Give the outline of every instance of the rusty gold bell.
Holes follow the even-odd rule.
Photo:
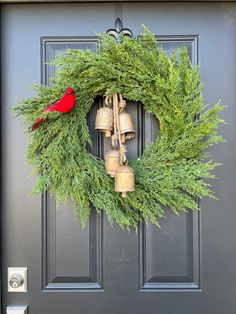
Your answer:
[[[113,110],[107,107],[103,107],[97,110],[95,125],[95,129],[99,131],[104,132],[106,137],[111,137],[111,133],[113,129]]]
[[[111,150],[107,152],[105,156],[105,167],[107,174],[108,174],[112,177],[114,177],[116,172],[120,165],[120,155],[118,150]]]
[[[124,144],[126,139],[130,139],[134,137],[135,135],[135,131],[132,117],[129,113],[125,112],[121,112],[119,116],[120,130],[122,144],[123,142]]]
[[[123,198],[126,197],[126,192],[130,192],[134,191],[134,172],[132,168],[131,167],[122,165],[117,170],[115,174],[115,191],[117,192],[121,192]]]

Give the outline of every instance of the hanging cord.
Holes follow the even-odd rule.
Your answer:
[[[117,129],[117,125],[115,121],[116,121],[116,112],[115,108],[114,108],[113,108],[113,112],[114,126],[114,132],[112,136],[111,137],[111,148],[113,149],[117,149],[118,147],[118,140]],[[111,107],[113,104],[113,107],[114,107],[114,103],[113,102],[114,98],[113,95],[111,96],[107,96],[105,97],[104,106],[107,107]]]
[[[123,109],[124,108],[126,104],[125,103],[123,100],[121,95],[119,95],[120,101],[120,103],[118,99],[118,94],[113,94],[113,101],[114,119],[114,131],[118,133],[115,134],[118,139],[119,143],[120,163],[120,165],[127,165],[127,160],[126,156],[127,150],[126,146],[122,144],[122,136],[120,130],[120,122],[119,117],[120,111],[120,105],[122,102],[122,107]]]
[[[110,107],[112,104],[112,97],[111,96],[107,96],[106,95],[105,100],[104,102],[105,106]]]
[[[114,132],[111,139],[112,140],[111,143],[111,147],[114,149],[118,149],[119,147],[119,140],[118,135],[117,122],[118,118],[117,114],[116,103],[115,98],[113,93],[112,97],[113,109],[114,125]]]
[[[121,96],[123,95],[119,94],[119,100],[120,98],[119,103],[119,105],[120,113],[126,111],[124,110],[126,106],[126,101],[122,99],[124,98]]]
[[[127,151],[127,147],[126,146],[121,144],[120,147],[119,151],[120,155],[120,165],[127,165],[128,163],[128,161],[126,155]]]
[[[118,96],[117,94],[113,94],[113,105],[115,113],[115,120],[114,122],[116,125],[117,134],[119,142],[119,145],[121,145],[121,135],[120,131],[119,114],[119,109],[118,100]]]
[[[119,149],[120,159],[120,165],[127,165],[128,163],[126,156],[127,150],[126,146],[122,144],[122,135],[120,131],[120,123],[119,114],[124,111],[124,109],[126,106],[126,102],[125,102],[120,94],[115,93],[111,96],[113,97],[107,96],[106,95],[105,102],[105,106],[106,106],[110,107],[112,103],[113,104],[113,108],[114,126],[114,132],[111,138],[111,145],[112,149]]]

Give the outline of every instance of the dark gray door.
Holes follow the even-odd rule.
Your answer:
[[[98,314],[235,314],[235,285],[236,243],[235,239],[236,203],[236,46],[236,4],[208,3],[125,3],[121,6],[111,3],[74,4],[2,5],[2,105],[3,233],[3,314],[8,305],[29,305],[29,314],[63,314],[67,313]],[[31,169],[25,162],[27,139],[24,133],[25,126],[14,118],[10,108],[15,106],[20,99],[33,95],[28,86],[41,82],[46,83],[56,69],[45,64],[68,47],[79,49],[89,48],[96,51],[97,40],[95,33],[103,32],[112,27],[117,16],[122,14],[124,25],[132,30],[135,36],[140,35],[142,23],[150,27],[167,53],[181,46],[186,46],[193,64],[201,63],[201,79],[207,83],[204,93],[206,103],[216,103],[220,97],[227,108],[223,114],[228,126],[221,129],[228,142],[213,149],[214,157],[224,164],[215,172],[219,179],[213,183],[219,201],[201,200],[201,212],[188,213],[178,217],[167,211],[167,218],[161,222],[162,228],[140,226],[138,235],[133,231],[129,233],[109,224],[104,216],[91,215],[88,227],[82,232],[79,220],[74,220],[70,204],[57,207],[52,196],[28,197],[35,179],[29,176]],[[135,117],[138,134],[129,144],[130,157],[136,157],[143,145],[149,145],[157,130],[156,122],[140,108],[130,103],[129,107]],[[28,267],[28,292],[22,293],[7,292],[7,267]],[[108,144],[99,139],[93,130],[95,109],[89,116],[94,146],[94,154],[103,156]]]

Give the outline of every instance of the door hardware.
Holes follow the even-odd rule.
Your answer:
[[[26,292],[27,290],[27,268],[25,267],[16,268],[12,267],[9,267],[8,270],[8,292]]]
[[[27,314],[27,306],[8,306],[6,310],[6,314]]]
[[[14,273],[10,278],[9,283],[11,287],[15,289],[18,288],[24,284],[24,276],[23,278],[22,274],[18,273]]]
[[[133,36],[132,31],[130,29],[126,28],[123,27],[123,23],[121,19],[118,17],[115,22],[114,28],[108,29],[106,33],[111,36],[115,38],[118,42],[121,42],[121,36],[129,37],[132,38]]]

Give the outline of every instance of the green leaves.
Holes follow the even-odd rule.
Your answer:
[[[29,123],[29,127],[42,116],[43,109],[58,100],[69,84],[74,88],[76,96],[76,105],[71,112],[64,114],[48,113],[44,122],[35,132],[26,131],[30,139],[27,155],[28,161],[35,165],[35,172],[39,175],[33,193],[42,193],[47,190],[55,195],[58,201],[74,200],[74,212],[79,212],[82,224],[86,224],[91,208],[99,211],[104,210],[110,222],[116,221],[122,228],[137,227],[139,220],[159,225],[159,219],[164,216],[164,207],[169,207],[176,213],[190,209],[198,209],[197,199],[205,196],[214,197],[209,185],[203,180],[215,178],[212,172],[219,164],[209,161],[208,147],[223,141],[217,130],[224,121],[218,116],[223,107],[218,104],[208,109],[203,103],[201,92],[204,85],[200,82],[199,68],[194,68],[190,63],[186,49],[175,51],[169,59],[161,48],[157,48],[157,44],[154,36],[146,27],[143,35],[136,39],[124,38],[121,45],[107,35],[102,35],[99,47],[99,55],[88,50],[84,51],[68,49],[65,54],[59,55],[53,63],[59,69],[51,80],[52,87],[44,86],[35,87],[38,96],[23,100],[21,105],[15,108],[16,115],[22,115],[24,121]],[[135,192],[129,193],[125,199],[115,192],[113,180],[105,173],[103,162],[90,154],[86,148],[92,145],[86,117],[96,97],[120,92],[126,99],[141,102],[147,111],[152,113],[160,122],[160,129],[157,140],[147,148],[139,159],[131,161],[136,181]]]

